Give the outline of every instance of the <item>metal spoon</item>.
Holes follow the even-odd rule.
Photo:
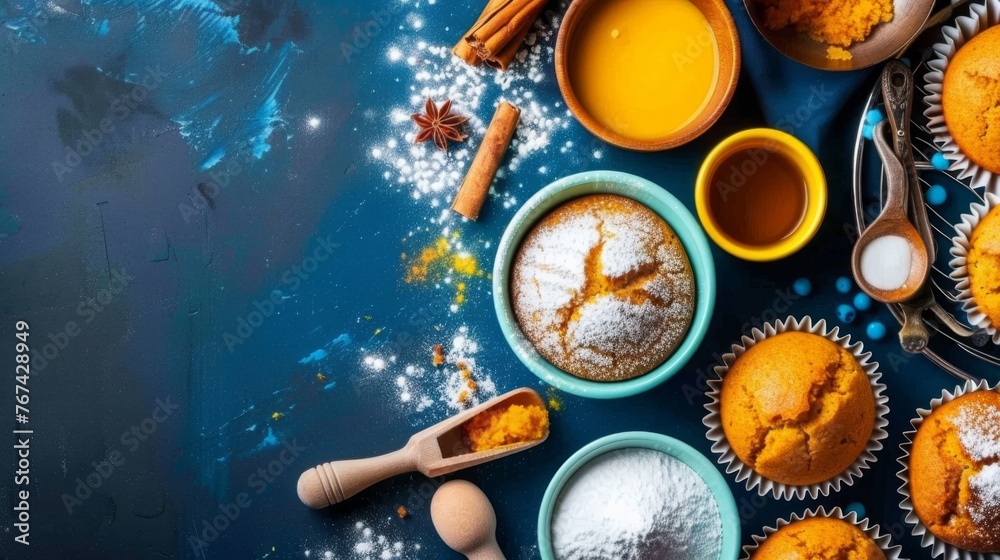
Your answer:
[[[927,281],[930,265],[925,244],[920,234],[907,217],[907,181],[903,166],[886,140],[886,123],[882,122],[876,128],[874,137],[877,150],[882,158],[887,178],[887,199],[881,213],[862,234],[855,245],[852,256],[852,270],[859,287],[874,299],[886,303],[899,303],[913,298]],[[866,254],[872,248],[872,244],[889,237],[902,238],[908,243],[910,254],[910,265],[905,281],[899,286],[889,288],[875,284],[872,278],[867,277],[865,264],[872,258]]]

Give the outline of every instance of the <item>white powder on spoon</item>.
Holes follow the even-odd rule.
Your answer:
[[[556,560],[718,560],[721,554],[722,526],[718,504],[704,480],[688,465],[664,453],[649,449],[629,448],[603,454],[583,466],[567,483],[556,502],[551,527],[552,541]]]
[[[872,286],[885,291],[895,290],[903,286],[910,274],[911,262],[911,248],[909,242],[903,237],[891,235],[874,239],[863,251],[861,257],[861,269],[862,275]]]

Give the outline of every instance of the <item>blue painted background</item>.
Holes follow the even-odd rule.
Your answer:
[[[476,370],[502,392],[524,385],[547,391],[516,359],[499,333],[486,276],[468,278],[465,302],[453,312],[453,285],[407,282],[402,252],[412,256],[448,230],[489,271],[500,234],[521,202],[554,178],[594,168],[632,172],[660,184],[690,207],[696,167],[714,144],[732,132],[765,123],[746,79],[719,124],[692,144],[666,153],[634,154],[599,143],[565,113],[550,62],[535,81],[522,70],[514,89],[550,109],[549,146],[520,157],[518,168],[504,172],[478,223],[441,216],[452,190],[416,199],[390,159],[373,151],[402,138],[410,124],[391,120],[393,109],[415,110],[420,101],[411,89],[428,55],[419,42],[448,48],[477,15],[480,4],[435,1],[355,2],[162,0],[150,2],[92,1],[38,4],[24,0],[0,6],[0,155],[0,330],[9,341],[17,318],[30,322],[33,348],[32,546],[13,545],[10,508],[4,507],[2,553],[7,558],[319,558],[366,558],[364,529],[402,546],[401,558],[454,558],[432,530],[427,503],[434,484],[417,475],[395,478],[340,506],[317,512],[300,505],[294,490],[299,472],[322,461],[383,453],[402,445],[412,432],[448,416],[429,357],[432,344],[450,345],[462,327],[477,345]],[[851,214],[849,156],[864,95],[859,92],[818,147],[830,181],[831,203],[824,229],[804,252],[776,264],[740,262],[713,247],[719,271],[719,300],[710,332],[690,365],[668,383],[639,397],[602,403],[563,395],[547,443],[524,454],[462,473],[485,490],[498,512],[500,545],[511,559],[535,558],[536,513],[547,482],[570,453],[600,436],[629,429],[669,433],[711,456],[703,425],[703,377],[738,337],[758,323],[791,314],[835,321],[835,278],[848,273]],[[826,499],[786,502],[758,497],[733,482],[746,542],[765,525],[814,505],[841,506],[860,500],[912,558],[926,557],[898,510],[897,449],[911,416],[956,381],[921,358],[904,355],[890,338],[866,343],[881,364],[890,399],[890,436],[875,465],[854,486]],[[409,363],[428,368],[408,384],[435,403],[423,410],[401,400],[397,382]],[[487,73],[480,106],[468,109],[480,129],[504,89]],[[125,457],[84,499],[76,487],[116,451]],[[208,540],[203,525],[242,499],[238,517]],[[862,340],[868,320],[893,321],[880,309],[843,328]],[[790,295],[790,284],[801,275],[812,279],[815,293],[806,299]],[[254,327],[241,326],[259,308],[267,316]],[[309,263],[320,245],[329,247],[329,257]],[[405,521],[394,514],[401,503],[411,510]],[[379,372],[365,357],[389,360]],[[13,364],[11,341],[0,354]],[[128,437],[145,424],[152,434]],[[998,371],[980,373],[997,382]]]

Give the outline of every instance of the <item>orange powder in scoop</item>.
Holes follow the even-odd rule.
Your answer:
[[[463,425],[463,435],[473,452],[478,452],[514,444],[541,439],[547,435],[549,428],[548,410],[538,405],[512,405],[506,408],[494,408],[477,415]]]

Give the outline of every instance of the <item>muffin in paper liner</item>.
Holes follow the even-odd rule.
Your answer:
[[[867,517],[858,519],[856,511],[845,514],[838,506],[828,512],[824,507],[820,506],[817,510],[808,509],[802,514],[792,514],[790,520],[779,519],[773,527],[767,526],[763,528],[763,535],[752,535],[754,544],[744,545],[742,559],[750,559],[764,541],[779,530],[795,522],[818,517],[824,517],[840,519],[855,526],[871,538],[882,551],[887,560],[901,560],[900,554],[902,549],[901,545],[893,545],[889,534],[882,534],[879,525],[871,523]]]
[[[946,70],[950,61],[961,48],[976,35],[990,27],[1000,24],[1000,0],[981,0],[970,5],[970,15],[956,17],[954,24],[942,28],[943,41],[933,45],[934,57],[928,61],[929,70],[924,76],[925,103],[927,107],[923,113],[929,120],[928,127],[933,135],[934,142],[950,163],[949,170],[957,172],[959,180],[969,180],[971,188],[984,189],[989,193],[1000,194],[1000,175],[992,173],[965,156],[945,124],[942,102],[943,83]]]
[[[740,344],[733,344],[730,352],[722,357],[724,363],[713,368],[717,378],[708,381],[710,402],[704,406],[709,412],[702,421],[708,429],[707,438],[713,442],[712,451],[720,456],[717,463],[726,465],[726,474],[735,474],[736,483],[746,481],[747,490],[757,489],[760,496],[770,493],[773,497],[788,500],[793,498],[802,499],[807,495],[814,499],[819,495],[828,496],[831,490],[840,491],[843,484],[848,486],[877,460],[874,453],[883,449],[882,441],[888,437],[888,397],[884,394],[886,386],[878,381],[882,376],[877,370],[880,364],[870,361],[871,352],[864,352],[862,342],[851,343],[849,335],[840,336],[838,326],[828,331],[825,319],[814,323],[811,317],[805,316],[801,320],[791,317],[779,322],[765,324],[762,330],[754,328],[749,336],[743,336]],[[866,446],[858,458],[842,473],[826,481],[808,485],[793,485],[776,482],[760,475],[738,457],[731,447],[724,432],[720,413],[721,405],[721,391],[724,377],[733,363],[749,349],[766,338],[790,331],[797,331],[819,335],[839,345],[852,354],[868,377],[873,393],[875,404],[874,428]]]
[[[974,300],[969,276],[967,259],[971,244],[971,240],[973,232],[983,218],[994,208],[1000,206],[1000,196],[989,193],[985,194],[985,203],[978,203],[971,205],[969,214],[963,214],[960,223],[955,226],[956,232],[950,253],[954,257],[949,263],[952,270],[950,277],[957,282],[958,299],[972,326],[984,329],[995,344],[1000,344],[1000,330],[997,325],[993,325],[988,316],[980,310]]]
[[[913,525],[912,534],[921,538],[921,547],[930,548],[932,559],[943,555],[946,560],[1000,560],[1000,553],[981,553],[964,550],[937,537],[921,522],[914,509],[909,490],[909,464],[910,450],[918,429],[925,419],[938,407],[968,393],[985,390],[1000,391],[1000,384],[991,388],[986,380],[980,381],[967,381],[964,386],[956,386],[953,391],[944,390],[941,397],[931,400],[929,409],[918,409],[916,418],[911,420],[912,430],[904,433],[905,442],[900,445],[902,454],[898,461],[902,468],[896,475],[903,482],[898,491],[903,499],[899,505],[905,515],[904,522]]]

